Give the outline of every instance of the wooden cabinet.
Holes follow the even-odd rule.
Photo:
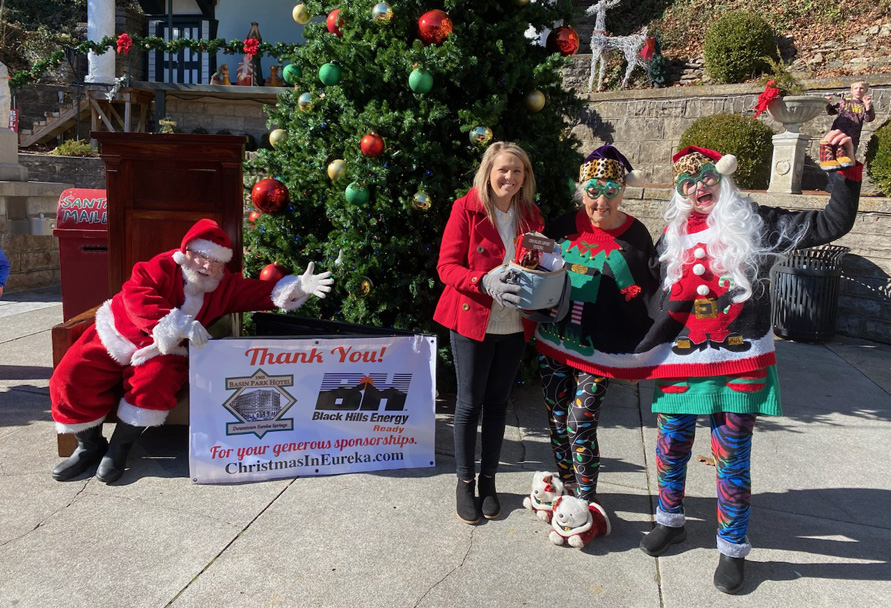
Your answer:
[[[130,276],[134,263],[146,260],[163,251],[179,247],[182,237],[197,220],[204,218],[215,220],[229,236],[233,245],[233,258],[227,267],[233,272],[242,272],[243,183],[242,166],[246,136],[94,132],[90,135],[100,143],[100,155],[105,164],[108,211],[108,259],[109,293],[115,294]]]

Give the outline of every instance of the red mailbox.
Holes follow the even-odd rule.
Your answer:
[[[106,190],[73,188],[64,191],[60,196],[57,212],[57,220],[53,235],[59,239],[63,318],[67,320],[101,303],[110,297],[108,293],[108,227]]]

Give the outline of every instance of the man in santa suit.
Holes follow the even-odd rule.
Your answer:
[[[97,310],[96,323],[68,350],[49,381],[53,415],[58,433],[75,433],[78,446],[72,455],[53,469],[53,478],[62,481],[78,476],[101,459],[96,476],[106,484],[121,478],[131,446],[147,427],[162,425],[176,402],[175,395],[188,378],[187,341],[197,348],[205,345],[210,337],[205,327],[226,314],[275,308],[295,311],[312,295],[323,299],[331,287],[330,271],[314,275],[314,263],[309,263],[303,276],[286,276],[276,282],[251,279],[230,272],[224,265],[232,258],[232,245],[227,235],[213,220],[201,219],[185,234],[179,249],[167,251],[134,266],[131,278],[123,284],[121,291]],[[109,443],[102,435],[102,421],[117,406],[118,423]],[[113,390],[123,380],[124,397],[116,404]]]

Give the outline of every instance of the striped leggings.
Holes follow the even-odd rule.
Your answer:
[[[715,460],[717,479],[717,533],[719,549],[730,556],[737,552],[744,556],[750,547],[746,538],[749,521],[751,492],[750,461],[752,437],[756,414],[717,413],[710,415],[712,453]],[[658,437],[656,447],[657,476],[659,493],[657,523],[682,525],[687,465],[691,455],[697,416],[690,414],[657,414]]]
[[[601,406],[609,385],[607,378],[581,371],[543,355],[539,355],[540,371],[543,395],[548,412],[549,430],[552,450],[560,479],[565,483],[576,483],[578,487],[577,496],[590,502],[595,499],[600,465],[600,456],[597,434]]]

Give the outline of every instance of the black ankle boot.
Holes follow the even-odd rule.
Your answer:
[[[466,481],[458,479],[456,491],[457,517],[463,522],[469,524],[474,524],[478,523],[480,518],[476,503],[474,490],[475,486],[474,480]]]
[[[101,459],[108,447],[108,443],[102,434],[102,423],[74,434],[79,445],[69,458],[57,465],[52,472],[53,478],[58,481],[66,481],[79,475]]]
[[[98,466],[96,477],[104,483],[110,483],[119,479],[122,475],[126,466],[127,457],[134,443],[147,427],[133,426],[119,421],[109,443],[108,450]]]
[[[500,503],[496,493],[495,482],[494,476],[490,477],[484,475],[480,475],[478,483],[478,490],[481,501],[481,507],[482,515],[487,519],[494,519],[498,517],[500,513]]]
[[[679,543],[687,539],[686,531],[684,526],[678,527],[669,527],[661,524],[657,524],[654,529],[645,536],[641,541],[639,546],[642,551],[649,555],[654,557],[662,555],[672,544]]]
[[[720,591],[727,594],[736,594],[742,587],[744,583],[744,568],[745,558],[741,557],[736,558],[721,554],[714,576],[714,585]]]

